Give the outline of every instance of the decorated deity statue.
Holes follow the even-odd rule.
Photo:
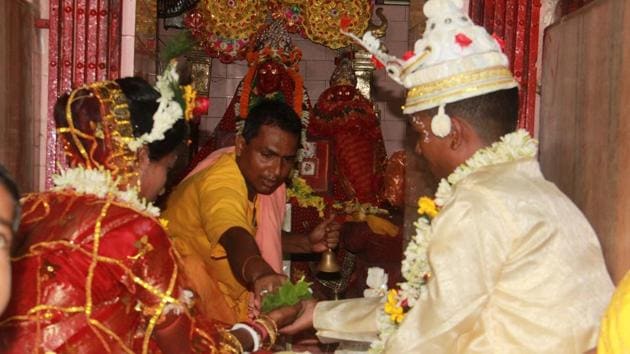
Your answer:
[[[355,87],[356,79],[352,70],[352,62],[348,59],[341,59],[330,80],[330,87],[322,93],[315,106],[312,123],[308,132],[314,137],[328,138],[333,140],[338,182],[334,189],[334,196],[336,200],[348,200],[357,199],[359,202],[377,204],[377,196],[382,184],[382,174],[386,157],[386,153],[379,122],[373,107],[373,103],[363,97]]]
[[[387,159],[379,122],[372,103],[355,88],[356,80],[351,61],[346,58],[338,59],[338,64],[330,79],[330,87],[322,93],[314,107],[309,129],[309,138],[316,142],[324,139],[332,144],[332,158],[328,161],[330,172],[330,191],[319,194],[329,201],[329,206],[347,222],[343,227],[338,259],[342,266],[341,279],[332,283],[318,280],[314,275],[316,262],[305,263],[293,262],[293,276],[298,278],[305,274],[310,276],[315,283],[316,295],[327,298],[340,295],[352,297],[362,296],[368,267],[379,266],[388,269],[392,285],[397,280],[400,273],[400,261],[402,257],[402,239],[397,227],[384,217],[380,217],[370,214],[387,214],[388,210],[380,209],[381,201],[379,196],[383,187],[384,170]],[[308,227],[321,218],[314,208],[301,208],[299,200],[293,199],[292,225],[297,228]],[[310,180],[305,176],[306,183]]]
[[[298,72],[299,68],[298,63],[302,55],[300,49],[294,46],[281,21],[274,21],[264,27],[254,38],[251,44],[251,48],[246,55],[249,66],[247,73],[240,83],[221,120],[215,129],[209,141],[204,145],[193,159],[184,175],[188,174],[203,160],[212,152],[220,148],[234,145],[234,138],[237,132],[242,128],[242,124],[251,107],[264,98],[280,99],[290,105],[302,119],[305,128],[308,124],[308,113],[310,109],[310,101],[303,87],[303,79]]]

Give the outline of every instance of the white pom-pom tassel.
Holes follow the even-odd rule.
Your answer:
[[[431,129],[433,134],[441,138],[446,137],[450,133],[451,129],[451,120],[449,116],[445,112],[445,106],[440,104],[437,114],[432,118],[431,125]]]

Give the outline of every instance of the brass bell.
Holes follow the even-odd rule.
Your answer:
[[[321,260],[318,266],[318,271],[325,273],[340,273],[340,267],[337,262],[335,253],[330,249],[329,249],[323,252],[321,256]]]

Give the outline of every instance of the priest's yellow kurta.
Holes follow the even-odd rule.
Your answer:
[[[609,306],[602,321],[597,353],[600,354],[625,354],[630,353],[630,272],[628,272],[620,283],[614,294]]]
[[[163,217],[168,220],[168,231],[174,246],[181,256],[182,267],[189,284],[198,295],[198,306],[205,316],[228,323],[246,320],[249,292],[237,281],[232,272],[224,249],[219,243],[220,238],[230,227],[240,227],[255,235],[254,216],[254,205],[248,198],[246,183],[236,163],[234,153],[226,153],[212,165],[187,179],[180,184],[169,198]]]
[[[453,186],[453,193],[432,223],[429,257],[433,276],[428,285],[428,296],[412,308],[398,329],[385,344],[386,353],[554,353],[580,353],[596,346],[599,320],[610,298],[613,286],[605,267],[602,252],[596,235],[586,219],[573,203],[551,183],[545,180],[535,159],[522,159],[516,161],[482,167]],[[315,311],[314,324],[320,336],[350,340],[370,341],[376,339],[377,313],[382,307],[380,298],[319,303]]]

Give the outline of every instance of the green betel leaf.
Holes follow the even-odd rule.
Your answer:
[[[173,59],[190,51],[193,49],[196,43],[189,31],[180,31],[168,41],[160,51],[160,59],[164,62],[168,62]]]
[[[294,284],[289,281],[285,283],[273,293],[267,295],[263,298],[261,312],[267,313],[281,307],[294,305],[300,301],[311,298],[312,294],[310,288],[311,283],[304,281],[303,276],[299,281]]]

